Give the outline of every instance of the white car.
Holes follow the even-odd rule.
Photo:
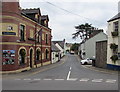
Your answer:
[[[92,64],[92,60],[88,58],[80,61],[82,65],[91,64]]]

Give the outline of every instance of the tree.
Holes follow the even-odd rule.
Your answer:
[[[75,26],[76,32],[72,34],[74,36],[71,38],[75,39],[79,36],[83,42],[84,41],[85,41],[90,38],[93,33],[95,33],[103,31],[103,30],[93,27],[92,24],[84,23],[86,24],[80,24],[82,25]]]
[[[78,52],[79,44],[75,43],[71,46],[70,50],[75,52],[77,55]]]

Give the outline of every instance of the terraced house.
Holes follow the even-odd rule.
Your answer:
[[[41,66],[43,65],[50,64],[51,62],[51,30],[48,26],[49,19],[48,15],[41,15],[40,9],[39,8],[35,9],[21,9],[19,5],[19,2],[2,2],[2,17],[0,25],[2,25],[2,31],[0,37],[2,40],[0,43],[0,44],[2,47],[2,67],[1,71],[9,73],[14,72],[19,72],[32,69],[32,68],[36,68]]]
[[[108,21],[108,39],[107,54],[107,64],[108,68],[113,69],[115,69],[120,70],[120,9],[117,15],[116,15]],[[119,10],[120,8],[120,1],[119,3]]]

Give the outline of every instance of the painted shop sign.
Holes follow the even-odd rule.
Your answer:
[[[2,54],[3,56],[3,63],[1,64],[6,65],[10,64],[10,65],[14,64],[15,58],[15,50],[3,50]]]
[[[16,35],[16,33],[14,32],[2,32],[3,35]]]

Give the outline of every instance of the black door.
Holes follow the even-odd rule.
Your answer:
[[[32,69],[32,65],[33,55],[33,50],[31,48],[30,53],[30,66]]]

